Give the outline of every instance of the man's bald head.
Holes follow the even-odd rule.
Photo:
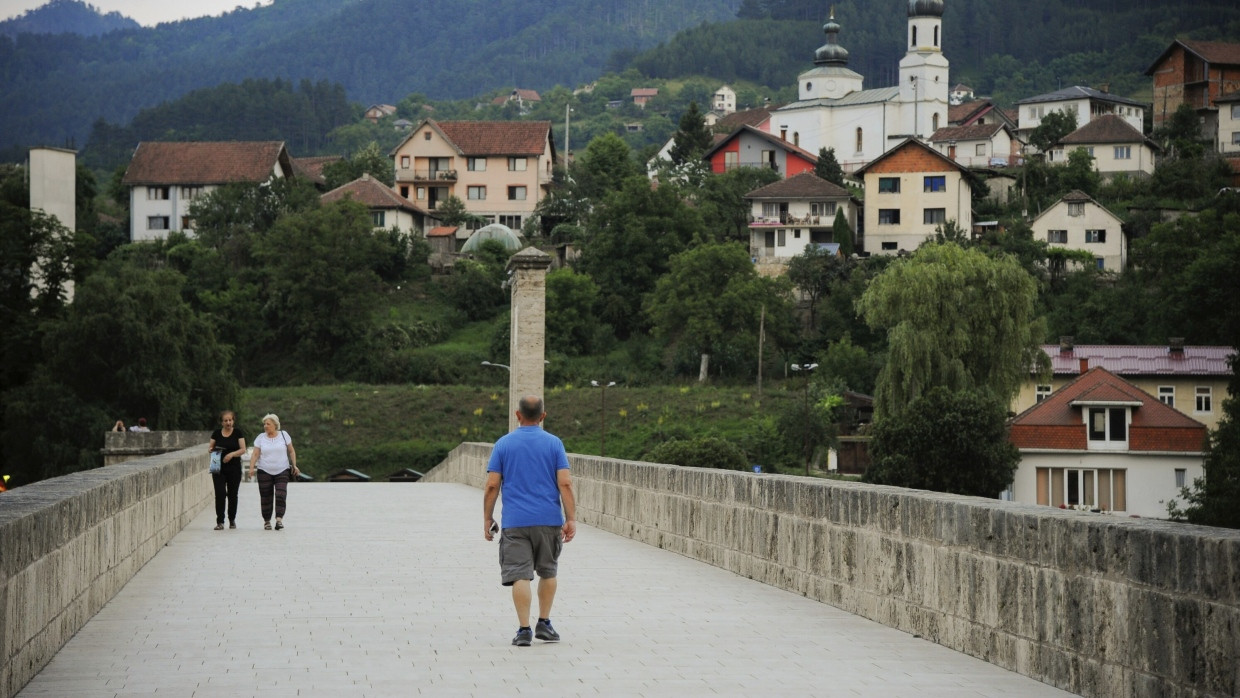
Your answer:
[[[540,423],[545,411],[543,400],[537,396],[525,396],[520,399],[518,405],[518,411],[522,422],[526,422],[532,425],[536,425]]]

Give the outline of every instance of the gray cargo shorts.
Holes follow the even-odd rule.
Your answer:
[[[499,546],[499,557],[503,586],[510,586],[517,580],[533,580],[535,571],[540,578],[556,578],[558,566],[558,559],[563,546],[561,526],[531,526],[529,527],[506,528],[501,531]]]

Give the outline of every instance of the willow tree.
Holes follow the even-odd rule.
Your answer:
[[[888,332],[888,359],[876,382],[876,418],[899,415],[918,397],[937,385],[953,391],[981,390],[1008,404],[1032,369],[1046,370],[1049,362],[1038,345],[1045,332],[1043,319],[1035,317],[1036,282],[1012,256],[991,257],[976,249],[965,249],[953,243],[925,244],[911,257],[894,263],[874,279],[856,306],[870,327]]]

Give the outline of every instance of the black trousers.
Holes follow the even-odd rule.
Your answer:
[[[212,473],[215,495],[215,507],[217,519],[217,524],[223,524],[225,520],[225,501],[227,498],[227,511],[229,523],[235,522],[238,506],[239,491],[242,475],[242,470],[240,458],[234,458],[233,461],[221,464],[221,473]]]

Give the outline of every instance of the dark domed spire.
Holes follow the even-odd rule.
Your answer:
[[[827,37],[827,43],[816,50],[814,64],[819,65],[848,65],[849,52],[838,44],[838,34],[841,28],[834,20],[834,11],[832,10],[828,23],[823,26],[823,30]]]
[[[929,16],[942,17],[944,8],[943,5],[943,0],[909,0],[908,5],[908,17]]]

